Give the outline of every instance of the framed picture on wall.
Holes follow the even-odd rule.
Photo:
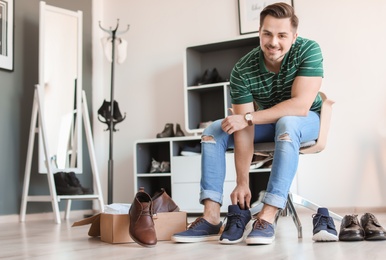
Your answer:
[[[0,0],[0,69],[13,70],[13,48],[14,30],[13,32],[14,26],[14,0]]]
[[[238,0],[239,6],[238,4],[239,10],[239,20],[240,34],[245,34],[258,32],[260,24],[260,12],[268,5],[278,2],[284,2],[292,6],[293,6],[293,1],[291,0],[273,1],[275,0]]]

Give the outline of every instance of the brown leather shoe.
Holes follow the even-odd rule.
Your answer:
[[[347,215],[343,217],[341,224],[339,235],[339,240],[342,241],[360,241],[364,240],[364,231],[360,224],[358,220],[357,215]]]
[[[150,196],[145,192],[143,188],[140,188],[139,192],[136,195],[129,211],[130,218],[130,222],[129,233],[132,239],[137,243],[142,246],[149,247],[155,246],[157,242],[157,239],[152,216],[153,212],[152,200]]]
[[[361,218],[361,226],[363,227],[365,234],[365,240],[386,240],[386,232],[384,228],[381,225],[373,214],[369,213],[365,213]]]
[[[179,211],[179,207],[176,204],[166,192],[163,188],[160,191],[156,192],[156,194],[152,197],[154,213],[163,212],[177,212]]]

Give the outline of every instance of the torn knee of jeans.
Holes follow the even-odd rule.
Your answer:
[[[216,143],[216,142],[213,136],[210,135],[210,136],[203,135],[201,139],[201,143]]]
[[[278,137],[278,141],[292,141],[289,134],[287,133],[282,133],[284,134],[280,134]]]

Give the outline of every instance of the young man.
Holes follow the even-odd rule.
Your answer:
[[[229,208],[227,225],[220,239],[223,243],[234,243],[242,241],[245,227],[251,217],[249,211],[251,196],[249,185],[249,170],[254,148],[254,142],[275,142],[275,150],[271,172],[265,195],[262,201],[265,205],[257,215],[251,232],[246,239],[246,244],[269,244],[275,239],[274,223],[278,210],[285,207],[290,186],[297,171],[300,143],[317,139],[319,131],[319,114],[322,102],[318,92],[321,86],[323,74],[323,60],[320,48],[316,42],[299,37],[297,33],[298,20],[292,7],[284,3],[276,3],[266,7],[260,14],[260,45],[238,61],[231,72],[230,86],[233,114],[222,120],[214,121],[202,134],[202,171],[200,200],[204,205],[204,215],[197,219],[188,230],[174,235],[171,239],[176,242],[194,242],[218,239],[220,229],[222,225],[220,218],[220,208],[222,201],[225,172],[225,153],[227,148],[234,147],[235,162],[237,177],[236,186],[231,195],[232,204]],[[254,109],[254,101],[257,105],[257,110]]]

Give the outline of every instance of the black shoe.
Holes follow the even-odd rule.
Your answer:
[[[173,124],[171,123],[167,123],[164,128],[163,132],[157,134],[157,138],[174,137],[174,135]]]
[[[175,137],[180,137],[185,136],[185,135],[180,126],[180,124],[176,124],[176,128]]]
[[[70,173],[65,173],[66,175],[67,181],[70,185],[71,186],[81,188],[83,194],[93,194],[93,190],[90,188],[86,188],[82,186],[79,180],[76,176],[74,172],[68,172]]]
[[[198,80],[197,85],[213,84],[214,83],[223,82],[225,81],[219,74],[216,68],[213,68],[213,69],[210,73],[209,70],[205,70],[205,71],[201,78]]]
[[[197,82],[197,85],[200,85],[209,84],[210,80],[210,74],[208,69],[207,69],[202,76]]]
[[[123,117],[122,115],[119,108],[118,103],[115,99],[114,102],[114,107],[113,115],[111,115],[111,102],[104,100],[102,105],[98,110],[98,120],[103,123],[105,123],[108,127],[105,131],[111,130],[111,126],[110,128],[111,122],[113,126],[113,131],[118,131],[115,129],[115,125],[121,122],[125,119],[126,115],[125,113]],[[99,117],[100,115],[103,119],[103,120]]]
[[[114,105],[113,118],[116,122],[120,122],[124,120],[126,116],[126,113],[123,117],[122,115],[119,108],[118,103],[115,99],[114,101]]]
[[[370,213],[366,213],[361,217],[360,221],[365,233],[365,240],[386,240],[386,232],[385,230],[380,224],[374,215]]]
[[[101,107],[98,110],[98,115],[102,116],[105,120],[107,120],[111,117],[110,106],[111,103],[105,100],[104,100]]]
[[[360,241],[364,240],[364,231],[359,222],[357,218],[357,215],[345,215],[342,221],[339,234],[339,240],[342,241]]]
[[[215,67],[212,71],[211,79],[212,83],[224,82],[226,80],[222,78],[219,74],[216,68]]]
[[[69,184],[68,179],[66,175],[66,173],[62,172],[57,172],[59,173],[55,173],[54,176],[56,191],[57,195],[82,195],[83,193],[82,189],[80,187],[76,187]]]

